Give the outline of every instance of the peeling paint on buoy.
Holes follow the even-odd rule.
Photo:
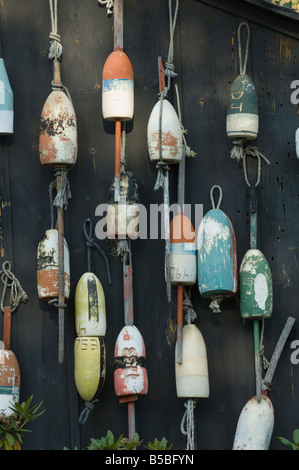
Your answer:
[[[75,318],[76,332],[78,336],[105,336],[106,332],[106,311],[104,290],[101,283],[95,274],[91,272],[86,272],[80,278],[76,287],[75,294]]]
[[[2,413],[6,416],[10,416],[13,412],[9,407],[13,405],[14,403],[19,401],[20,393],[20,385],[21,381],[19,364],[15,355],[12,350],[2,349],[0,351],[0,416]]]

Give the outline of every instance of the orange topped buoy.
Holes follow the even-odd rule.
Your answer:
[[[102,110],[104,119],[113,121],[118,120],[124,121],[133,119],[134,103],[134,75],[132,65],[126,53],[119,50],[114,50],[108,57],[103,67],[102,80]]]
[[[171,274],[171,284],[181,284],[190,285],[195,284],[196,280],[196,240],[194,228],[189,218],[182,213],[180,213],[174,217],[170,224],[170,248],[171,260],[170,264]]]

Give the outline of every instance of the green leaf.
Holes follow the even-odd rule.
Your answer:
[[[109,446],[112,446],[114,442],[114,437],[113,433],[109,430],[108,431],[106,437],[107,442]]]
[[[295,429],[293,432],[293,440],[295,445],[298,445],[299,443],[299,429]]]
[[[293,449],[294,445],[291,441],[290,441],[287,439],[282,437],[278,437],[283,444],[289,447],[292,447]]]
[[[5,435],[5,437],[12,446],[14,445],[14,441],[15,441],[14,437],[12,436],[13,435],[7,432]]]

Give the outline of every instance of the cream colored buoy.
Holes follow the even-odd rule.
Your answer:
[[[58,231],[55,229],[46,230],[45,235],[38,245],[37,254],[37,283],[38,295],[39,299],[54,298],[59,295],[59,278],[58,235]],[[70,290],[70,271],[69,252],[67,243],[64,239],[64,288],[65,298],[69,298]]]
[[[175,109],[167,99],[163,99],[162,102],[161,137],[161,151],[162,161],[171,164],[179,163],[182,160],[183,150],[182,129]],[[149,157],[152,162],[157,163],[160,161],[160,113],[161,99],[155,105],[152,111],[148,122],[147,131],[147,138]]]
[[[198,328],[193,324],[183,326],[182,337],[182,363],[180,364],[175,360],[176,388],[178,398],[205,398],[209,397],[209,379],[206,346],[202,335]]]
[[[95,337],[77,337],[75,341],[74,350],[74,361],[75,369],[74,376],[77,390],[82,399],[86,402],[90,402],[101,391],[105,381],[106,371],[106,359],[105,344],[103,338]]]
[[[257,401],[256,397],[251,398],[244,407],[239,417],[233,446],[233,450],[268,450],[270,445],[274,424],[274,411],[272,403],[268,396],[262,394],[260,403]]]
[[[40,160],[41,164],[51,166],[56,166],[60,165],[68,167],[72,167],[76,162],[77,158],[77,125],[75,113],[73,106],[70,100],[64,92],[59,90],[53,90],[46,100],[43,107],[40,120],[39,150],[40,154]]]
[[[80,278],[76,287],[75,294],[75,318],[76,332],[78,336],[105,336],[106,332],[106,310],[104,290],[101,283],[95,274],[91,272],[86,272]]]
[[[102,111],[104,119],[112,121],[118,120],[123,121],[131,120],[133,118],[134,108],[134,75],[132,65],[125,51],[115,50],[108,57],[103,67],[102,80]]]
[[[10,408],[13,404],[19,401],[20,393],[20,384],[21,380],[20,371],[19,365],[16,357],[12,350],[5,349],[0,349],[0,417],[2,413],[6,416],[10,416],[13,412]]]

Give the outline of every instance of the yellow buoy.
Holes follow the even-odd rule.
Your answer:
[[[106,332],[106,311],[104,290],[101,283],[95,274],[91,272],[86,272],[80,278],[76,287],[75,296],[75,318],[76,332],[78,336],[105,336]]]
[[[106,371],[105,352],[105,344],[103,338],[93,337],[77,337],[74,344],[75,381],[77,390],[79,394],[84,401],[89,402],[100,392],[104,384]]]

